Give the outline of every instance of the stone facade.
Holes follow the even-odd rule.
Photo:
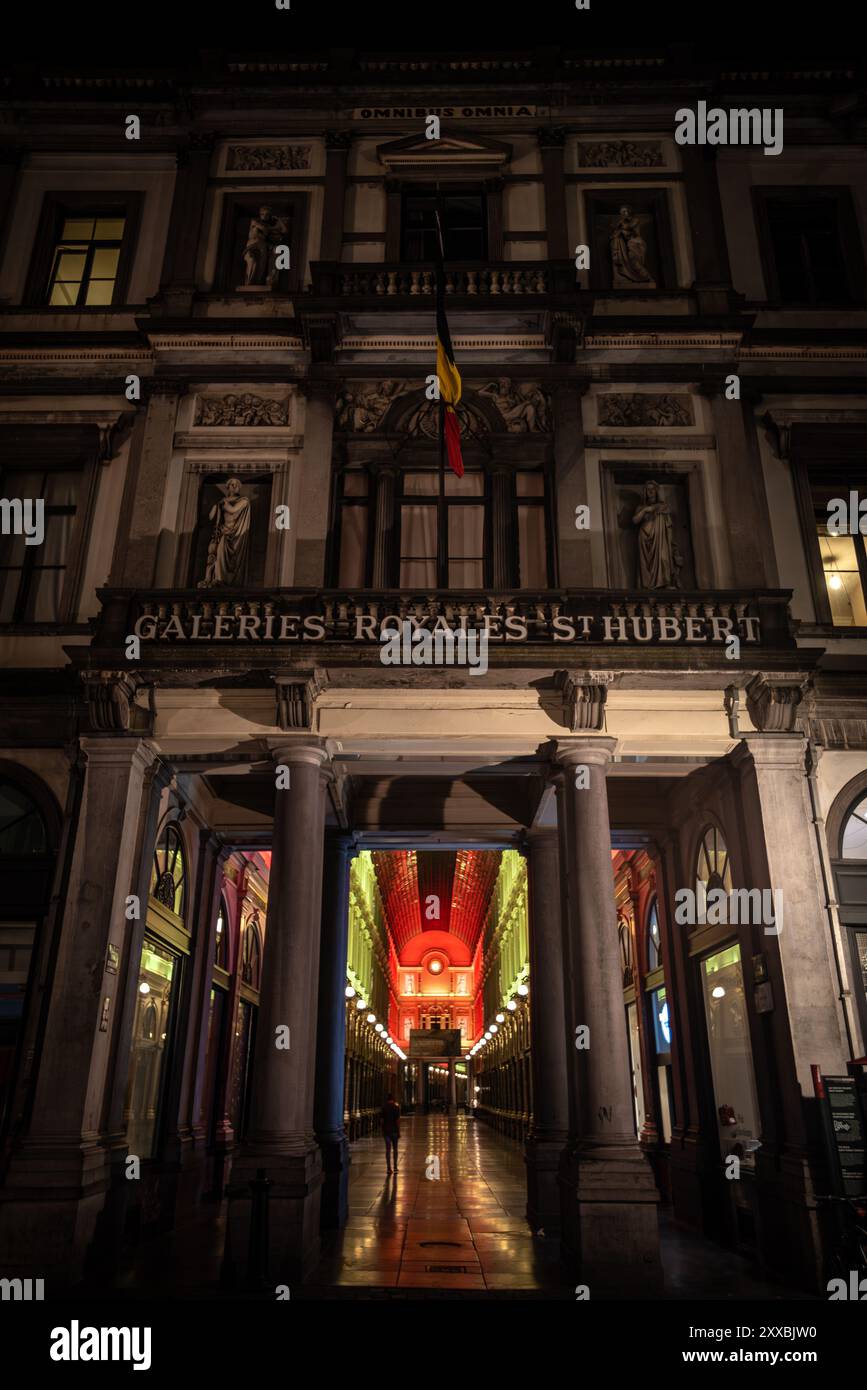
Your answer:
[[[629,130],[612,127],[630,76],[613,74],[609,111],[564,67],[556,123],[546,113],[551,79],[531,62],[512,76],[510,110],[480,103],[484,76],[454,96],[474,110],[438,149],[374,73],[340,71],[340,104],[311,77],[302,94],[253,62],[241,84],[229,66],[167,106],[158,88],[134,158],[105,152],[116,110],[85,74],[74,105],[40,91],[0,150],[10,205],[0,241],[0,439],[5,497],[46,471],[51,560],[14,562],[1,590],[0,781],[34,808],[44,832],[27,872],[12,841],[0,850],[12,920],[33,920],[31,981],[5,1074],[0,1205],[2,1272],[40,1273],[48,1256],[61,1282],[114,1269],[124,1229],[163,1230],[229,1189],[231,1250],[243,1266],[259,1170],[269,1178],[276,1275],[299,1280],[316,1264],[320,1229],[345,1220],[348,1141],[372,1130],[382,1086],[404,1082],[400,1055],[343,1012],[353,856],[406,842],[517,849],[528,857],[530,1018],[468,1064],[484,1093],[479,1115],[526,1144],[529,1219],[561,1234],[564,1251],[594,1287],[659,1286],[658,1203],[696,1230],[758,1252],[768,1268],[808,1289],[820,1286],[827,1239],[814,1198],[824,1179],[810,1068],[837,1075],[867,1050],[857,911],[864,855],[848,851],[849,811],[867,792],[867,568],[860,534],[836,546],[815,524],[825,493],[847,496],[863,457],[867,355],[849,331],[863,311],[790,303],[775,276],[773,219],[752,216],[752,166],[724,147],[710,160],[672,141],[674,109],[692,97],[663,66],[630,101]],[[464,391],[459,412],[465,477],[440,476],[432,260],[411,199],[456,179],[479,212],[475,255],[446,249],[446,307]],[[844,79],[810,73],[818,99],[773,165],[782,188],[849,188],[853,207],[865,204],[857,131],[822,114]],[[421,628],[485,632],[486,670],[383,665],[382,633],[410,619]],[[705,864],[710,886],[784,893],[785,924],[675,922],[675,899]],[[736,1076],[708,1067],[711,970],[742,1000]],[[624,207],[644,246],[649,278],[611,280],[607,238]],[[112,267],[109,291],[62,261],[59,241],[78,238]],[[438,98],[421,68],[399,74],[417,109]],[[755,105],[778,105],[771,76],[753,74]],[[366,985],[388,1002],[381,960]],[[725,1181],[731,1154],[743,1162],[739,1186]],[[142,1161],[141,1183],[125,1181],[129,1157]],[[590,247],[590,268],[575,268],[574,245]],[[292,257],[279,269],[276,226]]]

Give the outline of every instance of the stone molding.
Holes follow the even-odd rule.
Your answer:
[[[572,732],[602,732],[605,726],[605,708],[607,697],[607,678],[589,673],[573,673],[569,671],[557,671],[554,676],[555,684],[562,693],[564,721]]]
[[[82,672],[89,730],[95,733],[150,733],[152,722],[150,712],[135,704],[137,691],[144,684],[136,674],[126,671],[103,670],[96,672]]]

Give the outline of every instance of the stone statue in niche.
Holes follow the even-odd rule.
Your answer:
[[[238,477],[230,477],[226,483],[217,485],[224,499],[211,507],[208,519],[213,522],[213,529],[208,548],[205,576],[198,584],[198,588],[210,588],[243,583],[246,576],[246,563],[250,532],[251,504],[249,497],[244,494],[242,482]]]
[[[651,479],[646,483],[642,502],[633,515],[633,524],[638,525],[638,586],[644,589],[678,588],[683,559],[674,540],[671,510],[662,498],[659,485]]]
[[[548,406],[546,398],[538,386],[531,385],[513,386],[509,379],[504,378],[479,388],[479,394],[488,396],[492,399],[503,419],[509,432],[526,432],[547,431],[550,427],[548,419]]]
[[[648,219],[634,216],[631,206],[625,205],[619,209],[618,217],[611,228],[609,238],[612,266],[613,288],[632,288],[639,286],[650,289],[656,289],[656,283],[647,266],[647,246],[640,229],[640,223]]]
[[[245,277],[243,289],[272,289],[276,283],[278,273],[275,262],[275,247],[288,236],[288,219],[274,216],[269,205],[263,205],[256,216],[251,219],[243,254]]]

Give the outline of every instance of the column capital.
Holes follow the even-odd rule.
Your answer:
[[[327,741],[300,735],[296,740],[289,737],[267,740],[268,753],[274,763],[290,766],[310,765],[325,770],[330,763],[330,751],[327,746]]]
[[[558,841],[558,826],[531,826],[526,830],[523,838],[527,846],[540,845],[552,845],[556,848]]]
[[[587,763],[605,767],[610,763],[618,747],[618,739],[602,734],[584,734],[576,737],[557,738],[551,740],[551,763],[558,767],[568,767],[580,763]]]
[[[750,758],[757,768],[785,768],[798,770],[806,775],[806,761],[808,741],[804,734],[796,732],[762,732],[741,734],[741,740],[729,756],[739,770],[743,769]]]
[[[146,770],[152,767],[158,760],[158,754],[148,742],[133,736],[101,737],[85,736],[80,739],[80,747],[86,758],[88,767],[97,764],[131,765],[137,762]]]

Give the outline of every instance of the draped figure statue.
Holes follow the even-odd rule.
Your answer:
[[[644,589],[678,588],[683,560],[674,540],[671,514],[667,505],[661,498],[658,484],[651,480],[645,485],[643,501],[633,514],[633,523],[639,527],[638,538],[638,585]]]
[[[648,288],[656,288],[656,283],[647,267],[647,245],[641,234],[638,218],[634,216],[631,206],[625,205],[619,209],[618,221],[613,225],[609,236],[612,264],[613,288],[641,286]]]
[[[197,587],[204,588],[241,584],[245,579],[251,516],[251,501],[243,492],[241,480],[234,476],[224,484],[217,485],[224,498],[210,509],[209,518],[214,524],[208,551],[205,576]]]

